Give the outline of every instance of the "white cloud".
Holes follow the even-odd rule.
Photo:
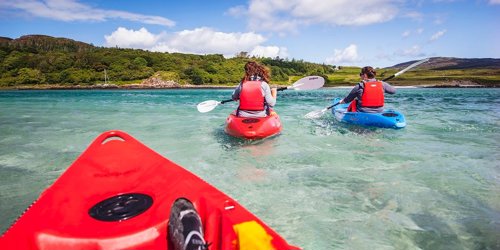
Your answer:
[[[105,35],[106,46],[114,47],[115,46],[126,48],[138,48],[160,52],[176,52],[198,54],[222,54],[226,57],[232,57],[242,51],[247,51],[251,55],[266,57],[274,57],[278,56],[284,58],[288,57],[288,51],[286,47],[270,46],[265,46],[261,45],[267,40],[264,36],[253,32],[241,33],[227,33],[216,31],[210,28],[204,27],[191,30],[184,30],[179,32],[167,34],[167,33],[156,34],[150,33],[147,29],[143,28],[136,30],[120,27],[109,35]]]
[[[500,4],[500,0],[489,0],[489,4],[494,4],[492,5],[496,4]]]
[[[408,12],[404,14],[404,16],[412,19],[416,21],[421,21],[419,22],[423,21],[423,14],[419,12],[411,11],[413,12]]]
[[[77,0],[44,0],[40,1],[34,0],[0,0],[0,7],[21,10],[33,16],[63,21],[88,21],[101,22],[110,19],[123,19],[142,23],[159,25],[164,26],[171,27],[175,25],[173,21],[163,17],[138,14],[122,11],[98,9],[81,3]]]
[[[209,28],[204,27],[191,30],[184,30],[168,36],[162,43],[163,47],[153,47],[151,50],[163,52],[172,52],[168,50],[165,51],[161,49],[167,47],[179,52],[199,54],[222,54],[228,57],[233,56],[237,53],[243,51],[249,51],[262,43],[266,40],[262,35],[251,32],[245,33],[229,33],[219,32]]]
[[[407,60],[408,58],[412,59],[419,58],[427,57],[431,56],[431,55],[424,52],[422,47],[419,45],[414,45],[410,47],[405,49],[399,49],[388,55],[388,57],[390,61],[394,61],[395,59],[395,62],[403,60]]]
[[[176,53],[180,53],[184,52],[179,50],[179,49],[172,47],[166,42],[160,42],[158,43],[149,49],[149,50],[157,52],[163,52]]]
[[[274,57],[287,58],[288,56],[288,52],[287,48],[283,47],[273,46],[256,46],[250,53],[251,56],[262,57],[267,57],[276,58]]]
[[[328,64],[332,64],[336,65],[339,64],[345,64],[358,62],[360,59],[358,55],[357,49],[357,45],[353,44],[351,44],[346,48],[342,50],[335,49],[334,51],[334,55],[332,57],[326,58],[325,62]]]
[[[146,29],[142,28],[136,31],[127,29],[122,27],[120,27],[110,35],[106,35],[105,38],[106,42],[106,46],[112,47],[116,46],[124,48],[139,48],[143,49],[145,48],[149,48],[153,46],[159,41],[160,35],[155,35],[151,33]]]
[[[446,30],[443,30],[439,31],[437,33],[433,34],[429,40],[429,41],[433,42],[431,41],[435,41],[437,40],[446,33]]]
[[[413,34],[417,35],[421,35],[423,33],[424,29],[423,28],[419,28],[413,31],[409,30],[404,31],[401,35],[404,39],[405,38],[412,36]]]
[[[305,25],[320,23],[331,25],[358,26],[384,22],[391,20],[395,17],[399,10],[397,5],[400,4],[400,0],[381,0],[357,1],[354,5],[352,1],[344,0],[331,1],[317,0],[250,0],[247,11],[249,20],[249,26],[252,30],[279,31],[293,32],[297,30],[300,26]]]
[[[409,57],[415,57],[422,56],[423,54],[419,45],[415,45],[410,48],[399,51],[398,50],[395,54],[400,56]]]
[[[244,6],[241,5],[230,8],[226,13],[224,13],[234,17],[238,17],[245,16],[247,14],[245,6]]]

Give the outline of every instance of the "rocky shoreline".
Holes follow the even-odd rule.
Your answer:
[[[122,89],[126,90],[129,89],[234,89],[237,85],[232,86],[228,85],[200,85],[180,84],[174,81],[165,81],[155,77],[151,77],[138,84],[129,84],[123,85],[111,84],[79,85],[34,85],[18,86],[10,88],[3,88],[3,90],[75,90]],[[487,86],[468,81],[453,81],[441,84],[431,85],[421,85],[403,86],[393,85],[398,88],[492,88],[490,87],[496,88],[500,87],[500,85]],[[344,86],[335,86],[323,87],[326,88],[352,88],[354,85],[348,85]],[[282,87],[280,84],[278,87]]]
[[[59,85],[47,86],[39,86],[35,87],[31,86],[26,86],[11,88],[0,88],[0,90],[130,90],[135,89],[139,90],[170,89],[234,89],[236,86],[200,85],[182,85],[175,87],[143,86],[139,84],[124,85],[120,86],[112,84],[97,84],[99,85],[85,86],[78,85],[70,86],[63,86]],[[396,84],[395,88],[499,88],[500,86],[469,85],[430,85],[408,86],[397,86]],[[326,89],[343,88],[349,89],[354,86],[336,86],[334,87],[322,87]]]
[[[437,85],[423,85],[419,87],[430,88],[479,88],[496,87],[500,87],[496,85],[492,86],[488,86],[471,81],[467,80],[454,80],[452,81]]]
[[[155,77],[151,77],[138,84],[131,84],[119,85],[110,83],[106,84],[84,85],[38,85],[20,86],[9,88],[5,88],[5,90],[72,90],[81,90],[104,89],[231,89],[237,86],[217,85],[182,85],[174,81],[165,81]]]

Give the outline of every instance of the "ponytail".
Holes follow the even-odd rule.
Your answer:
[[[376,74],[376,71],[372,68],[374,67],[368,66],[364,67],[363,67],[361,71],[361,74],[366,74],[368,78],[375,78]]]

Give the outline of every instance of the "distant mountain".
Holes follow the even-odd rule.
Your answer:
[[[442,57],[432,57],[429,61],[419,66],[419,68],[433,70],[442,70],[465,69],[472,69],[476,68],[487,69],[500,69],[500,59],[490,58],[464,58]],[[394,65],[388,68],[403,68],[417,61],[410,61],[403,63]]]
[[[43,35],[26,35],[20,37],[16,39],[12,39],[7,37],[0,37],[0,46],[7,46],[21,50],[25,50],[44,51],[44,52],[51,51],[78,52],[91,50],[95,48],[93,45],[78,41],[66,38],[57,38],[49,36]]]
[[[14,39],[6,37],[1,37],[0,35],[0,44],[4,43],[8,43]]]

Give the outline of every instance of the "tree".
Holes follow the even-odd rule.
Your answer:
[[[201,85],[205,83],[205,79],[206,81],[208,78],[208,73],[198,68],[191,67],[186,70],[185,69],[185,74],[191,82],[193,84],[197,85]]]
[[[145,67],[146,67],[148,63],[147,60],[141,57],[136,57],[133,61],[133,65],[137,66],[138,68]]]
[[[36,69],[25,68],[21,68],[18,72],[18,77],[17,77],[19,85],[20,84],[36,84],[45,83],[45,77],[41,72],[40,70]]]
[[[18,51],[13,51],[8,55],[7,55],[2,64],[3,68],[4,68],[7,70],[18,69],[23,67],[24,65],[23,61],[24,58],[24,54]]]
[[[245,51],[242,51],[236,54],[237,59],[238,58],[249,58],[249,53]]]

